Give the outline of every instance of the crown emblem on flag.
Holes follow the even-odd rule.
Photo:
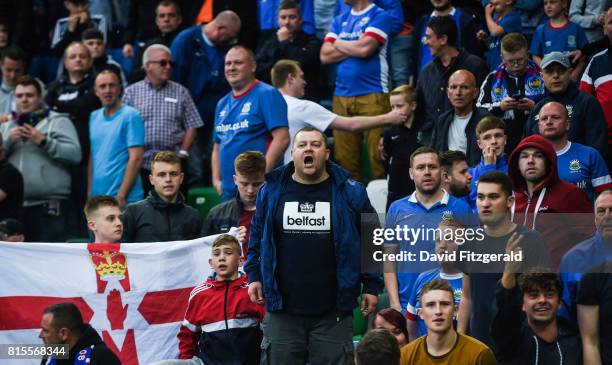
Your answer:
[[[96,252],[91,252],[91,259],[94,267],[99,276],[101,281],[108,281],[111,279],[124,280],[127,269],[127,259],[123,253],[106,251]]]

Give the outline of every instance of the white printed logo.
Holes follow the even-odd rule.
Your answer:
[[[219,113],[219,117],[222,118],[224,118],[225,117],[227,113],[225,109],[223,110]]]
[[[246,102],[243,106],[241,112],[241,114],[245,114],[249,113],[251,106],[251,102]]]
[[[296,202],[285,202],[283,213],[283,230],[302,231],[330,231],[331,224],[330,213],[330,202],[317,202],[313,204],[309,202],[300,203]]]

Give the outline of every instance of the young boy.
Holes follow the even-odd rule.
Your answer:
[[[118,202],[114,197],[105,195],[100,195],[89,199],[84,207],[84,211],[87,221],[87,226],[94,233],[94,243],[115,243],[119,242],[123,233],[123,225],[121,219],[121,213]]]
[[[478,31],[477,36],[480,40],[485,41],[490,37],[489,42],[489,49],[487,53],[487,63],[490,70],[497,68],[501,62],[500,54],[501,50],[501,40],[505,34],[517,32],[522,34],[521,18],[520,13],[513,10],[513,6],[514,0],[492,0],[486,6],[484,10],[486,22],[489,34],[483,31]]]
[[[480,176],[486,172],[498,170],[508,175],[508,167],[504,149],[506,145],[507,139],[505,131],[506,126],[504,121],[500,118],[493,116],[489,116],[482,119],[476,126],[477,143],[482,152],[482,157],[480,163],[471,168],[469,172],[472,176],[469,198],[470,207],[475,211],[476,209],[477,184]]]
[[[190,295],[187,310],[178,335],[179,341],[179,359],[186,359],[186,363],[223,364],[259,364],[259,356],[262,334],[259,325],[264,316],[265,308],[263,304],[253,304],[248,295],[248,283],[246,275],[238,271],[238,267],[242,265],[241,246],[237,239],[231,235],[223,234],[216,238],[212,244],[212,253],[209,263],[214,272],[204,283],[194,288]]]
[[[447,281],[452,286],[454,297],[454,303],[458,308],[462,295],[462,274],[454,265],[454,261],[444,260],[439,260],[439,267],[421,273],[417,278],[413,287],[408,304],[406,313],[408,330],[410,339],[412,341],[419,337],[427,334],[427,328],[424,321],[418,317],[418,312],[421,308],[421,302],[420,293],[422,288],[428,283],[434,280],[438,279]],[[435,249],[435,254],[441,254],[457,252],[458,244],[463,243],[457,235],[461,234],[459,230],[465,230],[468,226],[456,220],[450,219],[441,221],[439,228],[442,236],[436,238]],[[456,239],[449,240],[448,237],[450,231]],[[456,329],[456,320],[453,320],[453,325]]]
[[[585,33],[580,26],[570,21],[566,15],[568,0],[543,0],[544,12],[549,18],[547,22],[538,26],[531,41],[530,52],[534,61],[540,66],[543,57],[547,54],[555,51],[568,53],[582,48],[589,43]],[[572,80],[577,81],[585,66],[585,60],[582,56],[573,67],[572,74]]]
[[[390,92],[390,103],[393,110],[399,109],[400,113],[407,116],[406,121],[402,124],[394,125],[388,128],[384,131],[382,139],[383,143],[382,149],[383,159],[385,163],[388,176],[388,192],[386,208],[387,210],[391,203],[412,193],[415,188],[414,184],[409,175],[410,161],[410,156],[420,145],[417,141],[418,126],[414,124],[415,117],[414,113],[417,107],[416,98],[416,92],[414,88],[408,85],[401,85]]]
[[[120,77],[123,88],[127,87],[127,80],[124,72],[119,63],[113,60],[110,56],[106,54],[106,45],[103,33],[99,30],[95,28],[89,28],[83,32],[81,39],[82,43],[87,47],[91,55],[94,64],[92,65],[94,74],[97,74],[103,70],[111,70]]]
[[[57,56],[62,56],[67,46],[74,42],[80,41],[83,33],[86,29],[92,28],[96,28],[103,32],[106,39],[107,29],[107,25],[105,17],[101,15],[90,15],[88,10],[89,0],[65,0],[64,5],[70,16],[57,20],[53,33],[51,45],[52,50]]]

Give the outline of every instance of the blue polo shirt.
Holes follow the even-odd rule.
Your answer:
[[[436,268],[438,264],[430,261],[420,262],[418,255],[419,251],[434,252],[435,238],[431,235],[425,234],[427,229],[437,228],[442,220],[455,219],[464,222],[469,225],[475,222],[469,206],[465,201],[451,196],[445,190],[443,198],[428,209],[417,200],[416,191],[409,196],[398,200],[392,203],[388,211],[386,218],[385,228],[408,227],[414,232],[424,232],[414,242],[404,241],[387,241],[385,245],[398,245],[401,251],[413,252],[417,254],[417,262],[398,262],[397,268],[398,272],[398,291],[402,308],[406,308],[413,287],[419,273]]]
[[[607,262],[612,262],[612,244],[604,242],[602,237],[598,232],[593,237],[578,244],[568,251],[563,257],[560,263],[559,270],[560,276],[563,283],[563,305],[559,313],[571,320],[576,320],[576,307],[577,289],[581,278],[587,270],[595,266],[603,264]]]

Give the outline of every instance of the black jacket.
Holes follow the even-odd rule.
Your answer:
[[[123,216],[124,229],[122,242],[159,242],[183,240],[190,240],[200,237],[200,233],[202,228],[202,218],[199,212],[194,208],[185,204],[183,197],[179,194],[175,203],[169,203],[162,200],[153,189],[147,198],[138,202],[130,204],[126,207]]]
[[[533,364],[544,365],[569,364],[578,365],[582,364],[582,347],[579,333],[576,328],[562,317],[556,318],[559,331],[557,339],[554,343],[549,343],[536,336],[527,323],[522,307],[522,295],[517,286],[510,290],[504,289],[499,282],[496,292],[496,299],[498,311],[492,323],[491,334],[496,346],[496,356],[499,364],[506,365],[529,365]]]
[[[81,147],[82,156],[81,161],[85,165],[89,158],[90,149],[89,128],[89,119],[91,112],[101,107],[101,104],[94,92],[94,75],[93,71],[86,75],[84,79],[75,84],[71,83],[66,73],[58,79],[49,85],[45,99],[46,104],[55,111],[68,114],[76,129]]]
[[[75,358],[81,350],[84,350],[93,345],[93,349],[91,353],[91,359],[88,365],[120,365],[121,363],[118,357],[108,348],[99,335],[89,324],[87,324],[81,337],[69,352],[69,359],[57,359],[55,365],[73,365],[75,362]],[[42,365],[46,364],[47,359],[43,359],[40,364]]]
[[[476,130],[476,126],[481,119],[491,114],[486,111],[475,107],[473,109],[472,115],[465,129],[465,134],[468,140],[466,154],[468,166],[473,166],[479,163],[481,156],[481,151],[477,144]],[[449,129],[455,115],[453,108],[440,116],[434,127],[434,131],[432,139],[433,148],[440,151],[444,151],[448,150],[448,139]]]
[[[569,141],[580,143],[594,148],[598,150],[605,160],[608,160],[608,135],[607,124],[600,104],[594,96],[586,92],[579,90],[576,85],[570,84],[566,91],[558,94],[550,94],[547,89],[545,97],[538,102],[532,110],[525,128],[525,137],[534,134],[539,134],[538,126],[539,112],[544,105],[549,102],[554,101],[558,102],[565,106],[568,111],[570,121],[570,128],[568,134]]]
[[[457,57],[453,58],[448,67],[444,67],[439,58],[434,58],[434,60],[425,66],[420,75],[417,85],[417,119],[424,121],[421,125],[421,138],[420,142],[424,145],[431,146],[431,137],[433,133],[434,126],[437,121],[439,116],[446,111],[452,109],[452,107],[447,97],[446,89],[450,75],[456,71],[461,69],[465,69],[473,73],[476,79],[476,85],[481,85],[487,75],[487,68],[486,64],[482,59],[459,48],[459,53]]]
[[[203,226],[201,235],[204,236],[213,235],[223,233],[227,233],[231,227],[238,227],[240,221],[240,217],[243,211],[243,205],[238,195],[236,197],[220,204],[210,210]]]
[[[275,63],[282,59],[287,59],[299,62],[304,73],[307,84],[305,90],[305,98],[314,101],[318,101],[320,85],[319,79],[320,71],[320,63],[319,54],[321,45],[321,41],[314,35],[309,35],[300,30],[292,40],[287,40],[279,42],[276,35],[269,38],[262,46],[257,54],[256,60],[257,66],[256,76],[260,80],[271,84],[271,76],[270,72]]]

